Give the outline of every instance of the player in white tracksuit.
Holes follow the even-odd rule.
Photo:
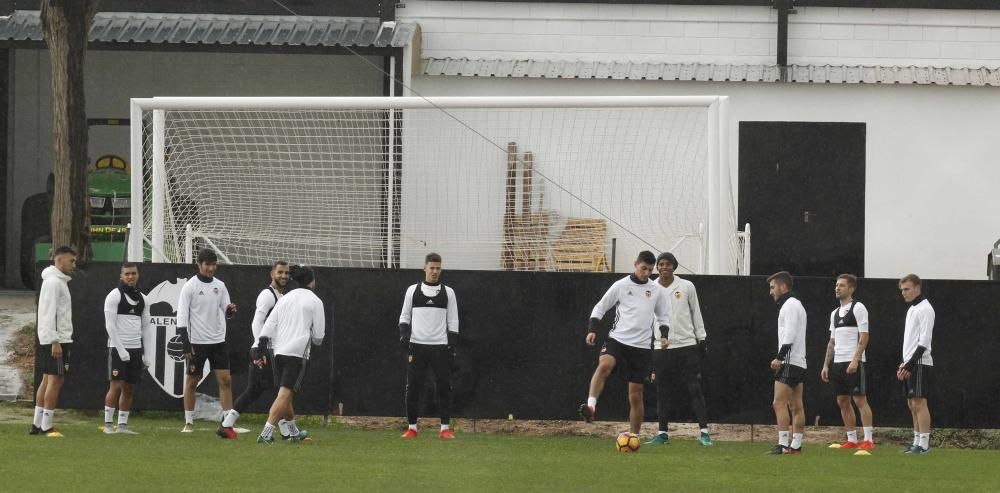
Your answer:
[[[43,376],[36,394],[35,416],[30,434],[35,435],[43,434],[49,437],[63,437],[61,433],[52,426],[53,417],[65,376],[69,371],[73,331],[70,293],[67,284],[71,279],[69,274],[75,271],[77,254],[71,247],[65,246],[56,249],[53,253],[53,265],[48,267],[41,272],[42,282],[39,291],[37,318],[37,333],[39,346],[36,352],[36,368],[40,368]]]
[[[270,409],[268,419],[258,439],[258,443],[273,444],[273,431],[280,419],[289,420],[289,432],[293,438],[307,438],[308,434],[299,431],[294,423],[293,399],[304,379],[312,345],[321,345],[325,335],[325,309],[323,303],[314,292],[316,282],[313,269],[303,266],[298,266],[292,270],[291,276],[299,287],[289,291],[278,301],[264,325],[257,343],[258,351],[270,342],[275,358],[273,362],[279,387],[278,393]],[[254,359],[260,358],[261,354],[255,354]]]
[[[651,340],[658,337],[661,347],[668,347],[670,308],[665,296],[665,292],[656,282],[648,279],[655,265],[655,258],[650,251],[642,251],[634,263],[634,273],[614,283],[593,309],[589,320],[586,344],[595,345],[601,319],[612,307],[616,310],[615,321],[601,350],[597,367],[591,379],[588,400],[579,407],[580,416],[587,422],[594,420],[597,402],[608,376],[617,368],[624,368],[628,382],[630,409],[630,432],[639,434],[643,416],[643,396],[644,386],[649,380],[652,357]]]

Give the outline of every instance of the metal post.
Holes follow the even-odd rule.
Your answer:
[[[191,224],[185,224],[185,248],[184,261],[187,263],[193,263],[193,237],[192,228]]]
[[[394,199],[395,181],[395,136],[396,120],[395,109],[390,107],[387,113],[388,118],[387,159],[388,175],[387,206],[386,267],[392,269],[395,261],[393,236],[394,212],[395,203]],[[395,97],[395,68],[396,64],[395,57],[391,55],[389,66],[389,97]]]
[[[611,272],[616,272],[616,246],[617,238],[612,238],[611,243],[611,260],[610,264]]]
[[[744,233],[743,270],[744,271],[739,273],[745,275],[750,275],[751,249],[751,228],[750,223],[746,223]]]
[[[166,259],[163,254],[165,221],[166,182],[165,171],[165,110],[153,110],[153,148],[152,191],[152,225],[151,242],[153,247],[152,262],[165,262]]]
[[[707,233],[707,270],[701,273],[706,274],[723,274],[720,259],[725,251],[724,246],[724,235],[722,206],[721,202],[720,177],[722,175],[721,160],[719,115],[720,111],[720,104],[718,100],[709,107],[707,137],[708,142],[707,163],[708,167],[707,194],[708,198]]]
[[[709,241],[705,237],[705,227],[704,223],[699,223],[698,237],[699,245],[699,255],[698,274],[707,274],[707,262],[709,247]]]
[[[130,209],[131,220],[129,226],[128,255],[128,260],[134,262],[140,262],[144,260],[143,242],[144,230],[143,218],[144,206],[144,192],[143,179],[144,161],[142,137],[142,127],[143,123],[141,106],[131,101],[130,106]]]
[[[795,0],[774,0],[773,4],[773,8],[777,10],[778,15],[777,32],[777,64],[779,68],[780,76],[782,82],[786,82],[789,80],[788,73],[788,59],[787,55],[788,47],[788,17],[790,13],[795,13],[793,6]]]

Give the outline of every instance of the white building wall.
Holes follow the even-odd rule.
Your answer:
[[[995,189],[1000,180],[995,118],[1000,110],[1000,92],[993,88],[967,87],[739,83],[486,78],[464,77],[414,77],[414,89],[427,96],[538,95],[688,95],[718,94],[730,96],[731,173],[735,181],[738,168],[738,121],[825,121],[866,122],[867,128],[865,251],[866,276],[873,277],[898,277],[912,271],[929,278],[982,279],[985,275],[985,255],[1000,234],[1000,222],[993,211],[1000,209],[1000,196]]]
[[[422,57],[579,60],[584,61],[656,61],[716,63],[774,64],[776,55],[777,13],[770,7],[673,5],[423,1],[409,0],[397,12],[397,19],[418,22],[422,29]],[[789,64],[952,66],[974,68],[1000,66],[1000,11],[797,7],[797,14],[789,15]]]
[[[422,95],[690,95],[717,94],[730,96],[731,177],[738,177],[738,121],[829,121],[867,123],[865,261],[867,277],[897,277],[912,271],[929,278],[982,279],[985,275],[984,257],[1000,233],[1000,223],[991,212],[1000,207],[1000,196],[993,190],[1000,177],[995,117],[1000,108],[1000,93],[993,87],[914,85],[749,83],[414,76],[413,88]],[[423,30],[421,58],[626,62],[776,64],[776,12],[766,7],[410,1],[397,13],[398,19],[418,22]],[[799,7],[789,22],[789,64],[915,66],[966,68],[1000,68],[1000,11],[877,9]]]
[[[266,54],[107,51],[88,51],[85,65],[85,85],[88,118],[128,118],[130,97],[178,96],[382,96],[383,76],[359,58],[351,56]],[[10,138],[7,215],[7,285],[19,285],[20,225],[22,204],[28,196],[45,191],[45,181],[52,168],[52,113],[50,64],[47,50],[17,49],[11,57],[12,91],[11,95]],[[128,129],[124,127],[124,146],[118,154],[128,159]],[[109,134],[109,129],[96,129],[90,141],[93,147],[97,134]],[[381,58],[372,61],[381,67]]]

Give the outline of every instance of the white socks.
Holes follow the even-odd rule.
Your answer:
[[[788,431],[780,431],[778,432],[779,436],[778,444],[786,447],[789,446],[789,438],[790,432]]]
[[[288,436],[296,436],[300,433],[296,423],[294,419],[292,420],[286,420],[286,424],[288,431]]]
[[[440,431],[442,431],[442,432],[450,429],[450,425],[448,424],[441,424],[440,427]]]
[[[104,423],[108,425],[112,424],[114,416],[115,409],[114,407],[104,406],[104,417],[105,415]]]
[[[790,447],[794,449],[798,449],[802,447],[803,433],[792,433],[792,441]]]
[[[260,436],[266,439],[272,438],[273,433],[275,426],[269,422],[266,422]]]
[[[591,409],[596,410],[597,398],[598,397],[590,396],[587,400],[587,404]]]
[[[123,411],[119,410],[118,419],[118,423],[119,427],[123,427],[127,426],[128,420],[129,414],[130,416],[130,411]]]
[[[865,441],[869,441],[869,442],[873,441],[873,427],[863,427],[864,439]]]
[[[915,446],[919,446],[920,442],[920,434],[916,431],[914,431],[914,437],[912,445]]]
[[[409,424],[408,427],[408,429],[415,431],[415,432],[418,431],[417,424]]]
[[[223,427],[228,428],[233,427],[241,414],[233,409],[224,414],[224,418],[222,424]]]
[[[44,431],[48,431],[52,429],[53,425],[52,423],[54,414],[54,410],[43,409],[43,411],[40,428]]]
[[[35,406],[34,411],[33,425],[40,428],[42,423],[43,407],[39,406]]]
[[[701,433],[708,434],[709,432],[708,428],[701,428],[700,431]]]
[[[854,430],[846,432],[848,442],[855,443],[857,443],[857,435],[856,430]]]
[[[193,425],[194,417],[194,411],[189,411],[185,410],[184,414],[185,418],[185,424],[189,424]]]
[[[282,418],[279,421],[277,426],[281,435],[285,436],[289,436],[291,434],[289,426],[288,421]]]
[[[929,447],[929,441],[930,433],[919,433],[918,436],[919,443],[917,444],[922,448],[928,451]]]

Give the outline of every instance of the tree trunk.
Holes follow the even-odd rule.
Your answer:
[[[98,0],[43,0],[41,7],[41,19],[46,43],[49,50],[52,74],[54,178],[55,182],[51,222],[53,247],[69,245],[77,249],[82,260],[91,258],[89,228],[90,219],[87,152],[88,134],[84,89],[84,61],[90,28],[97,11]]]

